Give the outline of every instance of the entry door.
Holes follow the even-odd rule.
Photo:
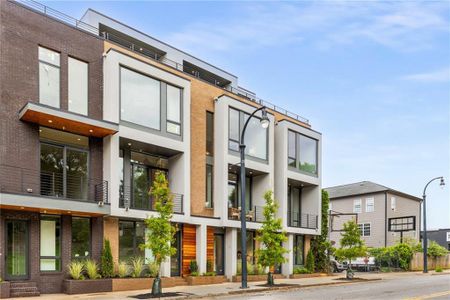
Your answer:
[[[224,234],[214,234],[214,271],[215,271],[217,275],[224,275],[224,268],[225,264],[224,261],[225,257],[224,252],[225,249],[224,244]]]
[[[23,220],[6,220],[6,254],[5,258],[6,272],[6,279],[11,280],[19,280],[28,279],[29,272],[28,267],[29,254],[28,247],[29,243],[28,228],[28,222]]]

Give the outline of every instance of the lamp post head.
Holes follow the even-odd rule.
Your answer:
[[[260,121],[260,124],[263,129],[265,129],[269,127],[270,121],[267,115],[267,113],[266,108],[263,108],[262,111],[262,117]]]
[[[440,186],[443,188],[445,186],[444,177],[441,177],[440,182]]]

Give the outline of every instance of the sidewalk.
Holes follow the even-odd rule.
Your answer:
[[[243,290],[240,287],[240,283],[229,283],[195,286],[180,286],[162,289],[164,293],[183,293],[183,295],[176,297],[165,297],[160,299],[167,299],[198,298],[238,294],[264,291],[270,289],[264,286],[265,282],[248,282],[249,289]],[[346,275],[343,273],[331,276],[297,279],[279,279],[275,280],[275,284],[284,284],[288,286],[275,287],[275,289],[287,289],[326,285],[345,284],[356,284],[361,281],[356,280],[352,282],[338,280],[338,278],[342,278]],[[150,286],[148,290],[144,290],[117,292],[75,295],[57,294],[50,294],[42,295],[40,299],[57,300],[88,299],[98,300],[117,299],[125,299],[130,300],[130,297],[150,293]],[[387,275],[391,273],[357,273],[356,277],[368,280],[380,280]],[[34,298],[16,298],[22,300],[26,299],[35,300],[40,298],[32,297]]]

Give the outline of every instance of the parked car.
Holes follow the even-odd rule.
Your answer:
[[[349,266],[345,263],[341,263],[334,259],[330,259],[330,262],[333,272],[338,273],[336,272],[341,272],[347,269],[348,267]]]
[[[375,263],[375,258],[373,257],[360,257],[351,261],[351,267],[353,270],[370,272],[371,271],[377,271],[378,269],[377,265]],[[348,264],[348,261],[344,263]]]

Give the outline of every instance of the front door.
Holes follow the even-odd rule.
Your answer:
[[[217,275],[224,275],[224,261],[225,257],[224,252],[225,249],[224,244],[224,234],[214,234],[214,271],[215,271]]]
[[[6,220],[6,250],[5,254],[6,270],[6,280],[19,280],[28,279],[29,271],[28,267],[29,267],[28,261],[29,257],[28,248],[29,243],[28,228],[28,222],[23,220]]]

